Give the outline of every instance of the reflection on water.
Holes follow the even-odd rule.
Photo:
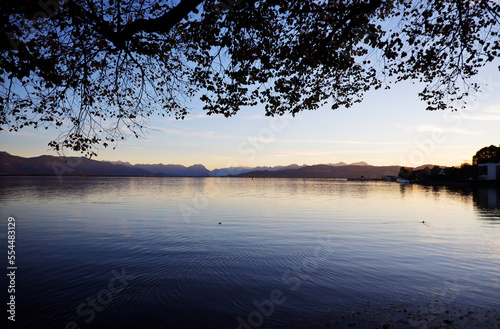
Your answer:
[[[490,224],[500,224],[500,187],[481,187],[474,191],[474,202],[477,212],[479,218],[485,220]]]
[[[63,328],[73,320],[79,328],[247,328],[281,328],[302,327],[334,310],[356,310],[367,302],[405,306],[424,315],[444,312],[447,304],[498,308],[500,304],[500,237],[498,191],[489,189],[470,190],[379,182],[350,182],[325,179],[165,178],[125,178],[65,177],[62,181],[52,177],[0,177],[0,218],[14,217],[18,220],[16,252],[19,257],[18,298],[19,328]],[[104,296],[102,292],[123,269],[126,279],[122,290]],[[4,233],[0,238],[0,250],[8,250]],[[0,286],[7,287],[6,277],[1,276]],[[422,327],[426,324],[419,322],[412,327]],[[95,310],[91,305],[101,298]],[[272,310],[268,300],[274,300]]]
[[[474,194],[474,201],[478,208],[495,209],[500,207],[500,191],[498,187],[479,187]]]

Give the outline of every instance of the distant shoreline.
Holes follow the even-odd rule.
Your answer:
[[[111,175],[89,174],[68,174],[64,175],[48,174],[0,174],[0,177],[105,177],[133,177],[144,178],[148,177],[155,178],[233,178],[270,179],[319,179],[323,179],[339,181],[362,182],[388,182],[397,183],[381,178],[354,178],[332,177],[323,177],[319,176],[315,177],[271,177],[234,175],[220,176],[186,176],[164,175]],[[408,184],[416,184],[424,186],[437,186],[460,187],[466,187],[470,188],[481,187],[500,187],[500,181],[481,181],[477,180],[469,181],[421,180],[423,181],[412,181]]]
[[[496,180],[488,181],[484,180],[460,181],[434,181],[431,180],[427,181],[416,181],[411,183],[427,186],[437,186],[460,187],[467,187],[471,188],[478,187],[489,187],[489,186],[493,187],[500,186],[500,181]]]
[[[178,178],[185,177],[204,177],[202,178],[211,177],[229,177],[227,176],[178,176],[156,175],[111,175],[89,174],[72,174],[74,175],[68,174],[64,175],[50,174],[0,174],[0,177],[156,177],[175,178],[180,177]]]

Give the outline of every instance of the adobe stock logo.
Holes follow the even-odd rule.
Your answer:
[[[316,247],[313,252],[291,268],[284,271],[281,277],[281,281],[285,286],[285,291],[278,289],[273,289],[268,296],[270,297],[261,301],[253,300],[253,308],[246,318],[240,316],[236,317],[237,325],[236,329],[250,329],[259,328],[263,325],[266,318],[270,318],[278,307],[286,302],[288,299],[286,295],[288,290],[293,293],[298,290],[302,284],[309,282],[314,279],[314,274],[326,261],[340,245],[334,241],[332,236],[328,236],[324,239],[319,239]]]
[[[111,303],[115,299],[116,295],[129,285],[129,281],[133,277],[126,275],[125,268],[121,268],[121,273],[116,270],[112,270],[111,273],[113,276],[108,282],[107,287],[100,290],[95,294],[89,297],[83,302],[78,305],[75,310],[78,317],[71,321],[67,322],[64,328],[67,329],[76,329],[80,328],[78,322],[83,320],[86,324],[90,324],[96,318],[96,312],[103,312]]]
[[[38,11],[32,16],[32,20],[35,21],[35,28],[36,26],[36,22],[38,18],[46,18],[54,15],[56,11],[60,8],[60,3],[56,0],[50,0],[44,1],[40,0],[37,4],[43,9]],[[18,50],[18,46],[23,42],[15,39],[15,36],[13,32],[10,32],[8,35],[9,40],[14,50]]]

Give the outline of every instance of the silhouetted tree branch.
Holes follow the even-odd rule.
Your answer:
[[[60,138],[48,144],[55,149],[69,148],[93,156],[97,145],[107,146],[129,136],[142,137],[152,114],[172,115],[181,120],[188,114],[189,100],[196,96],[203,101],[205,113],[232,116],[243,107],[264,104],[266,115],[271,116],[316,109],[327,104],[333,109],[361,102],[366,91],[386,87],[404,80],[420,80],[425,86],[419,96],[426,102],[428,110],[453,109],[463,106],[469,93],[480,89],[472,78],[481,67],[499,57],[499,3],[495,1],[449,0],[324,0],[224,0],[224,4],[216,0],[100,0],[34,1],[3,0],[0,5],[0,130],[16,131],[28,126],[38,128],[57,127],[62,130]]]

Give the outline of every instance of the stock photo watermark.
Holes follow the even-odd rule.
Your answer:
[[[107,287],[100,290],[94,295],[87,297],[85,301],[79,304],[75,309],[77,317],[73,320],[66,323],[64,329],[75,329],[80,328],[78,322],[84,322],[88,324],[92,323],[96,316],[96,312],[102,312],[109,306],[118,293],[119,293],[129,285],[129,281],[132,277],[127,275],[124,267],[120,272],[114,269],[110,272],[113,276],[108,282]]]
[[[8,284],[7,291],[9,295],[7,306],[8,320],[15,322],[16,320],[16,274],[17,268],[15,247],[16,249],[16,219],[13,217],[8,217],[7,224],[7,237],[8,241],[7,262],[7,270]]]
[[[245,141],[240,142],[237,147],[238,154],[243,157],[245,161],[252,161],[257,157],[259,153],[265,150],[268,144],[272,143],[275,138],[276,134],[280,133],[290,124],[290,120],[284,117],[273,117],[269,123],[268,127],[263,127],[253,136],[248,137]],[[215,183],[215,189],[208,194],[199,192],[194,195],[190,203],[181,203],[178,205],[178,209],[185,223],[190,224],[192,216],[201,215],[201,211],[209,206],[210,200],[218,196],[220,192],[220,182],[216,180]],[[226,167],[238,167],[242,164],[235,160],[231,160],[226,163]],[[228,176],[232,173],[226,170],[225,174]]]
[[[457,112],[448,112],[443,115],[443,121],[452,125],[446,129],[438,129],[440,128],[431,129],[430,136],[416,141],[414,150],[406,157],[400,157],[400,163],[409,163],[410,166],[415,167],[424,163],[430,156],[436,152],[439,145],[443,145],[445,141],[449,138],[450,131],[458,131],[463,125],[467,115],[479,111],[481,104],[478,102],[487,100],[498,93],[500,89],[500,81],[493,78],[493,75],[489,74],[487,78],[480,76],[477,77],[479,83],[485,87],[484,91],[476,94],[477,100],[475,103]]]
[[[460,285],[456,279],[445,279],[431,296],[432,300],[428,303],[418,307],[416,311],[408,315],[408,322],[413,328],[426,329],[445,324],[452,324],[454,320],[451,320],[452,314],[450,312],[453,308],[454,301],[456,300],[458,291],[460,289]]]
[[[337,247],[340,245],[332,241],[330,237],[325,240],[321,240],[311,256],[306,258],[298,265],[284,271],[281,277],[281,283],[287,286],[289,291],[293,292],[297,291],[304,282],[312,279],[312,275],[318,268],[321,263],[324,263],[334,249],[333,247]],[[287,295],[283,290],[276,288],[269,293],[269,298],[259,301],[255,299],[252,303],[256,310],[250,311],[246,317],[238,316],[236,319],[237,323],[237,329],[246,329],[259,328],[264,322],[266,318],[270,318],[278,307],[287,301]]]
[[[75,171],[74,170],[75,168],[79,166],[82,162],[81,158],[68,158],[63,162],[53,162],[51,165],[54,172],[58,178],[59,181],[62,181],[64,175],[70,174]]]

